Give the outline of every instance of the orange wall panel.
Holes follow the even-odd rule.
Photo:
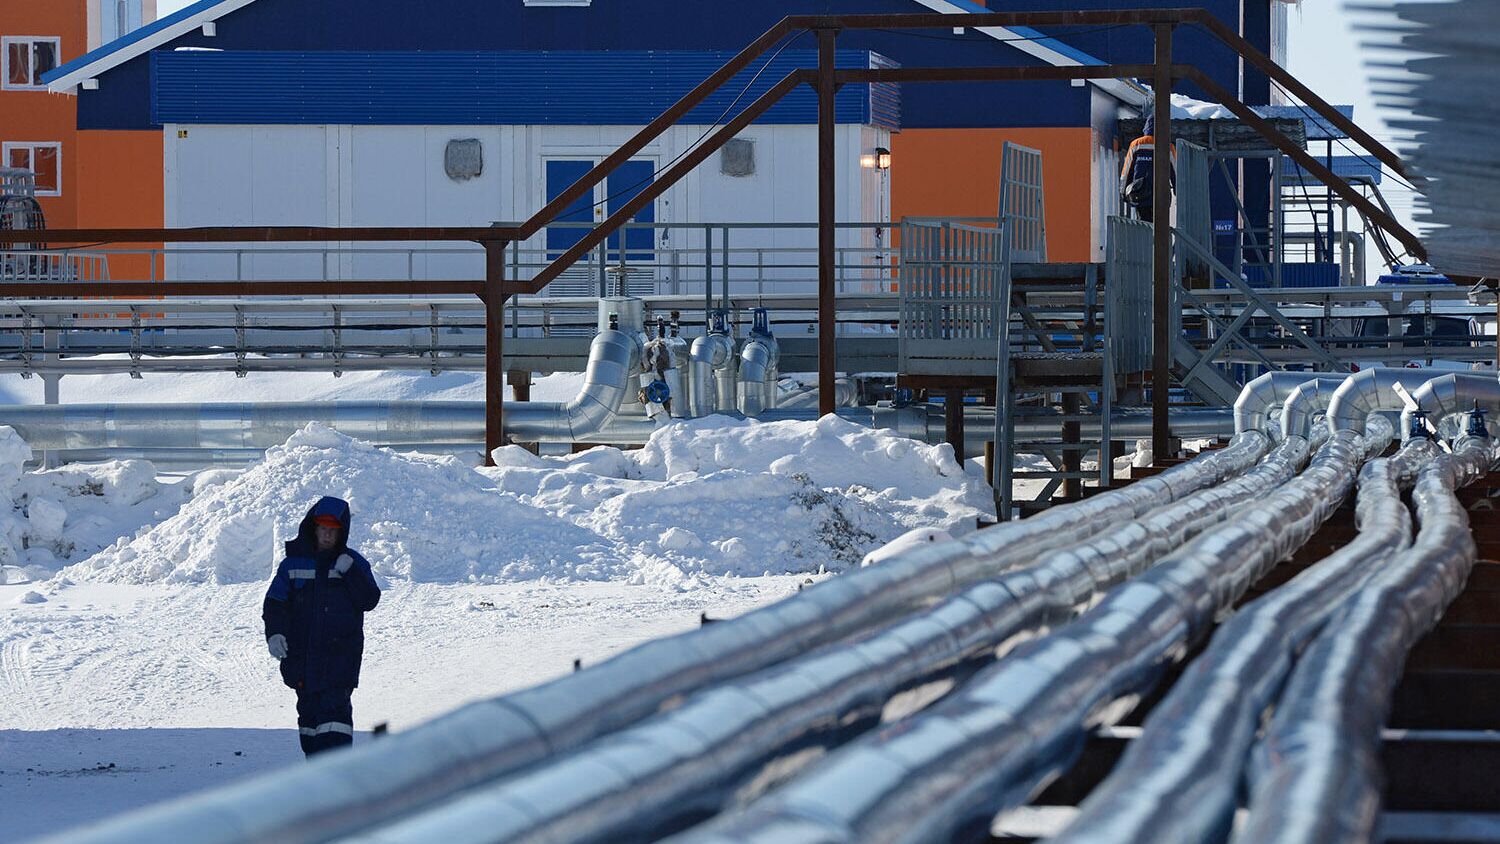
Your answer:
[[[164,226],[163,136],[160,131],[82,131],[78,133],[79,228],[156,228]],[[143,279],[151,277],[149,257],[113,256],[110,262],[111,278]],[[156,244],[135,244],[119,248],[150,248]],[[159,279],[162,269],[159,260],[155,271]]]
[[[1068,128],[1012,128],[906,129],[892,136],[891,209],[893,221],[906,216],[961,216],[994,217],[998,210],[1002,143],[1009,141],[1042,151],[1048,260],[1055,262],[1085,262],[1091,260],[1092,201],[1091,196],[1091,131],[1088,127]]]

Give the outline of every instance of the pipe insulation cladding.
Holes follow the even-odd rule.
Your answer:
[[[1249,755],[1264,713],[1273,703],[1300,650],[1321,629],[1342,598],[1411,543],[1411,517],[1400,495],[1419,469],[1441,453],[1434,443],[1421,440],[1407,445],[1394,458],[1370,460],[1359,473],[1356,511],[1359,536],[1280,587],[1240,610],[1219,628],[1208,645],[1148,717],[1141,735],[1131,742],[1109,776],[1090,793],[1073,820],[1052,844],[1151,844],[1162,841],[1223,841],[1228,835]]]
[[[1486,413],[1494,420],[1500,412],[1500,380],[1490,375],[1455,373],[1432,378],[1410,394],[1417,408],[1407,407],[1402,413],[1400,430],[1403,439],[1411,437],[1412,424],[1415,411],[1424,412],[1433,426],[1442,434],[1444,430],[1444,422],[1451,422],[1454,418],[1471,412],[1477,408]]]
[[[674,844],[808,841],[886,844],[986,840],[990,821],[999,811],[1026,803],[1037,789],[1070,766],[1081,750],[1089,725],[1113,718],[1111,702],[1149,689],[1247,588],[1314,533],[1348,494],[1368,445],[1347,431],[1331,437],[1305,471],[1216,528],[1202,534],[1140,576],[1115,589],[1075,621],[1040,639],[1028,641],[931,708],[852,742],[740,812],[726,815],[673,840]]]
[[[184,798],[95,826],[68,837],[76,842],[193,840],[210,844],[323,841],[362,830],[459,791],[562,754],[659,711],[662,706],[706,686],[746,674],[897,621],[982,580],[994,578],[1045,553],[1079,543],[1185,495],[1246,471],[1266,453],[1268,438],[1253,431],[1233,438],[1230,444],[1131,485],[947,543],[922,547],[905,556],[822,582],[786,600],[730,620],[645,643],[608,660],[536,687],[471,704],[409,731],[313,760],[307,765]]]
[[[899,692],[992,662],[995,650],[1018,638],[1067,622],[1105,591],[1143,571],[1166,553],[1292,477],[1306,447],[1291,443],[1242,475],[1168,503],[1085,543],[1046,555],[1038,562],[984,581],[935,607],[859,641],[830,645],[801,658],[698,692],[677,707],[598,740],[558,760],[462,793],[452,800],[347,840],[384,844],[437,841],[447,844],[650,841],[684,828],[744,798],[774,760],[811,747],[833,748],[878,724],[884,706]],[[790,775],[783,764],[776,775]]]
[[[1467,514],[1454,491],[1497,467],[1496,440],[1463,437],[1451,453],[1431,460],[1421,469],[1411,496],[1421,528],[1411,547],[1387,562],[1338,607],[1334,615],[1300,657],[1277,703],[1275,714],[1252,753],[1249,775],[1248,817],[1232,841],[1248,844],[1340,844],[1373,840],[1381,802],[1380,735],[1394,691],[1413,645],[1432,628],[1461,591],[1478,554]]]

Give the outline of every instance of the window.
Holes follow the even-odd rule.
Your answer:
[[[60,196],[62,191],[61,164],[61,144],[57,142],[5,142],[2,147],[4,166],[29,170],[35,174],[36,195],[41,196]]]
[[[0,39],[0,46],[4,46],[0,61],[3,65],[3,87],[8,90],[40,90],[46,88],[41,77],[57,67],[60,49],[60,39],[56,37],[12,36]]]

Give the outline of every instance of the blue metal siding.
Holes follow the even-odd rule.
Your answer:
[[[926,9],[912,0],[759,0],[753,3],[728,3],[699,0],[595,0],[588,8],[526,7],[518,0],[432,0],[418,7],[404,0],[259,0],[220,19],[215,38],[191,31],[161,49],[189,46],[237,51],[458,52],[584,50],[738,51],[786,14],[922,12]],[[906,128],[1001,127],[1080,127],[1089,125],[1089,89],[1062,82],[909,84],[901,92],[901,124]],[[1044,63],[972,30],[958,36],[950,32],[847,32],[839,37],[840,48],[878,53],[906,67],[985,65],[1037,66]],[[147,60],[143,56],[100,76],[100,90],[79,92],[79,123],[84,128],[143,129],[153,127]],[[1139,27],[1048,29],[1043,34],[1105,62],[1151,61],[1151,32]],[[1196,65],[1233,90],[1238,86],[1238,61],[1232,52],[1195,28],[1183,27],[1174,38],[1176,60]],[[1040,9],[1165,7],[1182,5],[1181,0],[1032,0],[1027,6]],[[1238,27],[1241,0],[1194,0],[1231,25]],[[1270,48],[1259,28],[1248,37],[1265,51]],[[1281,0],[1244,0],[1246,7],[1261,7]],[[1257,86],[1246,100],[1256,105],[1265,88]],[[791,47],[810,48],[813,41],[805,35]],[[1197,95],[1192,85],[1183,84],[1178,90]]]
[[[316,124],[640,125],[654,119],[731,57],[728,53],[700,51],[355,52],[185,52],[153,52],[153,123]],[[686,124],[713,124],[737,113],[793,70],[817,65],[815,50],[786,50],[772,60],[748,68],[684,118]],[[846,85],[836,96],[837,121],[899,128],[899,98],[893,85]],[[759,122],[774,124],[816,123],[817,96],[809,86],[801,86],[769,109]],[[864,51],[840,51],[835,55],[838,67],[867,67],[890,62]]]

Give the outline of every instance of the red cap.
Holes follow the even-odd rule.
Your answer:
[[[332,528],[343,528],[342,522],[336,516],[328,515],[319,515],[314,518],[315,523],[320,526]]]

